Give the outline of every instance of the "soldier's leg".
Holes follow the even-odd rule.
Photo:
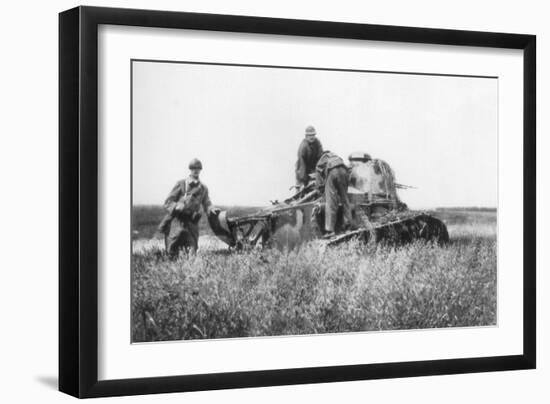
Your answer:
[[[198,223],[190,223],[187,227],[188,232],[189,236],[189,250],[191,253],[195,253],[198,249],[199,230]]]
[[[182,250],[186,253],[190,253],[192,251],[193,247],[193,241],[192,237],[187,228],[184,228],[186,229],[182,232],[181,239],[181,246]]]
[[[175,219],[172,220],[168,234],[165,237],[165,245],[167,254],[172,258],[176,258],[178,255],[182,247],[182,243],[185,229],[179,219]]]
[[[335,228],[336,221],[338,208],[338,192],[336,186],[335,187],[334,169],[328,173],[327,179],[325,185],[325,197],[326,201],[325,214],[325,230],[328,232],[334,232]]]
[[[190,222],[185,222],[182,227],[182,231],[180,237],[180,242],[181,248],[183,248],[186,253],[196,253],[198,246],[198,224]]]
[[[344,226],[348,226],[352,225],[352,217],[350,204],[348,194],[348,175],[347,170],[343,167],[339,167],[334,169],[336,178],[337,176],[336,185],[339,199],[343,209],[344,222]]]

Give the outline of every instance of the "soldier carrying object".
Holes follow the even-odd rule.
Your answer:
[[[352,227],[352,218],[350,205],[347,193],[348,191],[348,170],[342,158],[329,151],[324,151],[316,166],[316,185],[321,191],[324,186],[324,193],[326,205],[325,208],[325,227],[326,233],[325,237],[332,237],[335,233],[335,226],[339,204],[343,207],[344,227]]]
[[[312,126],[308,126],[305,131],[305,137],[300,144],[298,151],[298,158],[296,164],[296,183],[298,187],[304,187],[310,182],[310,174],[314,174],[316,165],[322,153],[322,144],[316,136],[316,129]]]
[[[196,158],[189,163],[190,176],[185,179],[178,182],[174,187],[165,201],[164,206],[168,212],[159,225],[159,230],[165,237],[165,244],[168,255],[174,259],[183,247],[187,252],[195,253],[198,247],[199,230],[198,223],[201,217],[200,209],[201,205],[206,214],[219,214],[220,210],[212,206],[206,185],[199,180],[199,176],[202,169],[202,163]]]

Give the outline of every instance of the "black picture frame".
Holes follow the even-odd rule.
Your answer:
[[[463,31],[286,19],[110,8],[78,7],[59,14],[59,341],[59,390],[77,397],[96,397],[313,383],[525,369],[533,369],[536,365],[536,85],[536,37],[532,35]],[[289,369],[98,381],[98,129],[98,28],[99,24],[169,28],[383,41],[518,49],[523,50],[523,125],[524,219],[523,248],[523,355],[507,356]]]

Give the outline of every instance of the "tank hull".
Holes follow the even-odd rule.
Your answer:
[[[331,247],[353,239],[359,239],[365,242],[389,243],[402,244],[420,240],[442,244],[449,242],[449,237],[446,225],[439,219],[427,212],[404,209],[389,209],[385,206],[376,206],[372,204],[367,206],[353,205],[354,219],[354,224],[351,229],[343,229],[341,217],[337,222],[337,230],[336,235],[327,238],[322,225],[324,221],[324,209],[321,201],[316,201],[293,206],[286,206],[249,216],[237,218],[226,218],[223,214],[216,218],[210,218],[212,228],[218,237],[227,244],[238,249],[260,247],[294,248],[302,243],[318,238]]]
[[[443,244],[449,241],[449,235],[445,224],[429,212],[409,210],[397,195],[396,188],[414,188],[396,183],[394,172],[384,160],[363,157],[359,159],[350,158],[348,197],[352,216],[352,223],[344,223],[342,208],[336,215],[335,233],[325,234],[325,207],[323,191],[318,190],[312,182],[282,202],[277,202],[253,215],[229,219],[224,212],[217,216],[209,217],[210,225],[216,235],[231,247],[246,248],[274,246],[280,248],[292,248],[304,242],[320,238],[326,245],[336,245],[351,239],[358,238],[366,242],[406,243],[421,240]],[[362,156],[369,156],[365,153],[358,153]]]

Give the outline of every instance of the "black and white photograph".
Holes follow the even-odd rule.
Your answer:
[[[184,340],[240,338],[497,326],[498,248],[498,77],[282,66],[224,64],[179,60],[134,59],[130,62],[131,76],[131,265],[131,341],[135,343]]]
[[[550,210],[550,135],[550,96],[550,26],[544,2],[397,0],[391,2],[210,0],[162,1],[95,0],[87,5],[68,0],[4,3],[2,85],[2,253],[2,403],[75,403],[74,399],[109,398],[109,403],[248,404],[376,402],[386,404],[547,403],[550,374],[550,315]]]

